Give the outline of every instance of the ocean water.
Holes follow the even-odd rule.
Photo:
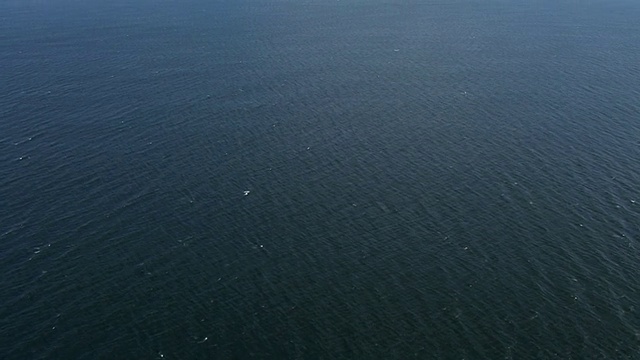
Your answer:
[[[77,1],[2,0],[0,8],[0,359],[640,359],[640,1],[401,0]]]

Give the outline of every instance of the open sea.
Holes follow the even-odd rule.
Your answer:
[[[0,0],[0,359],[640,359],[640,0],[188,0]]]

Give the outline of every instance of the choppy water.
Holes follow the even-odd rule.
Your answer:
[[[4,1],[0,5],[0,357],[4,359],[176,359],[199,358],[236,359],[428,359],[640,359],[640,3],[633,1],[319,1],[252,0],[228,1]]]

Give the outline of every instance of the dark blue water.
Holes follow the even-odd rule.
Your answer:
[[[513,1],[253,0],[227,1],[5,1],[0,2],[0,356],[4,359],[500,359],[640,359],[640,3],[636,1]]]

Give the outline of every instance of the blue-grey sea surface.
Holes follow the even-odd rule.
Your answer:
[[[0,8],[0,359],[640,359],[640,1],[620,0],[215,0],[157,1],[2,0]]]

